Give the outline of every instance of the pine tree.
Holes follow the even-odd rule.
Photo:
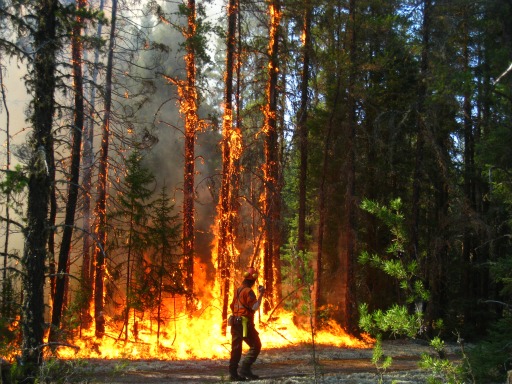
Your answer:
[[[143,165],[143,158],[139,150],[134,149],[127,159],[125,164],[126,174],[118,189],[115,201],[115,207],[109,214],[109,226],[112,237],[111,241],[116,244],[115,249],[117,263],[116,268],[124,271],[125,285],[125,302],[124,315],[125,341],[129,336],[129,318],[132,311],[135,320],[135,310],[144,311],[144,303],[141,297],[148,288],[144,279],[146,268],[145,254],[150,245],[150,241],[147,227],[149,223],[149,217],[148,213],[152,208],[151,200],[155,180],[153,174]]]
[[[149,272],[146,279],[150,285],[153,292],[153,301],[149,307],[156,317],[157,327],[157,342],[160,337],[160,328],[165,319],[165,299],[170,296],[173,299],[177,296],[186,294],[185,279],[186,272],[183,262],[183,254],[181,246],[178,215],[173,213],[174,209],[174,205],[171,201],[165,185],[161,189],[160,196],[152,203],[152,221],[148,230],[148,236],[151,251],[149,255]],[[172,316],[176,316],[175,312]]]

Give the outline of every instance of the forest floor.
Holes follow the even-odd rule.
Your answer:
[[[393,364],[384,372],[380,372],[372,362],[372,349],[344,348],[325,346],[315,347],[316,364],[313,364],[313,352],[311,346],[290,347],[275,349],[263,349],[257,361],[253,366],[253,372],[261,376],[259,380],[250,382],[265,384],[340,383],[366,384],[377,383],[381,378],[383,383],[426,383],[431,372],[419,369],[418,364],[423,353],[434,354],[433,350],[425,342],[412,340],[395,340],[383,342],[383,354],[393,357]],[[206,383],[223,383],[228,381],[228,360],[175,360],[171,361],[153,360],[123,360],[87,359],[79,368],[75,369],[70,382],[91,383],[129,384]],[[456,363],[460,362],[462,351],[458,345],[454,344],[446,347],[448,358]]]

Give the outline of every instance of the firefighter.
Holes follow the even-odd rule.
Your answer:
[[[260,306],[265,290],[264,286],[259,286],[258,291],[258,298],[252,289],[258,277],[258,272],[250,266],[244,274],[244,279],[241,285],[234,293],[233,302],[229,305],[232,311],[231,324],[232,346],[229,367],[230,381],[243,381],[247,379],[258,379],[258,376],[252,373],[251,366],[256,360],[261,350],[261,343],[258,332],[256,331],[254,321],[254,315]],[[250,348],[245,356],[238,374],[238,365],[241,359],[242,353],[242,344],[243,340]]]

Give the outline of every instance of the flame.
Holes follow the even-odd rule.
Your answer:
[[[167,298],[164,305],[168,317],[160,327],[160,335],[157,334],[157,324],[153,313],[138,313],[135,322],[132,315],[128,328],[130,332],[129,340],[120,339],[120,332],[123,328],[123,316],[105,316],[105,333],[103,338],[96,338],[93,329],[84,331],[72,341],[72,345],[59,348],[57,352],[58,357],[64,359],[80,358],[127,359],[157,359],[174,360],[197,359],[229,359],[231,342],[230,332],[223,336],[222,327],[221,295],[216,278],[211,289],[206,289],[207,268],[196,258],[195,278],[198,287],[203,287],[203,296],[197,303],[197,310],[191,315],[187,315],[186,298],[179,296]],[[312,342],[312,335],[310,326],[303,327],[296,325],[296,313],[283,310],[272,313],[270,322],[261,312],[256,313],[255,319],[264,349],[273,348],[288,347]],[[329,321],[326,328],[315,333],[315,343],[330,346],[360,348],[369,348],[372,341],[368,338],[358,339],[348,335],[335,321]]]
[[[218,216],[213,229],[216,234],[212,248],[213,252],[211,259],[217,270],[211,275],[216,278],[207,279],[206,268],[196,256],[193,261],[193,274],[194,294],[201,295],[194,304],[195,311],[192,312],[184,296],[167,297],[163,305],[165,316],[158,327],[155,313],[148,310],[144,312],[137,311],[130,317],[128,327],[124,325],[125,317],[118,314],[105,315],[105,332],[102,338],[95,337],[94,331],[81,331],[81,337],[76,336],[72,346],[60,347],[57,353],[60,358],[149,359],[181,360],[188,359],[226,359],[230,356],[231,340],[230,332],[224,332],[223,323],[226,307],[226,291],[233,288],[234,280],[235,260],[239,259],[240,252],[236,246],[234,227],[236,212],[235,198],[240,164],[238,162],[243,152],[242,135],[238,128],[232,127],[233,113],[230,105],[226,105],[223,118],[224,147],[226,156],[223,160],[226,190],[221,194]],[[341,347],[369,348],[372,341],[368,338],[358,339],[349,335],[334,321],[328,322],[325,329],[312,332],[309,321],[297,320],[297,314],[283,309],[272,312],[270,320],[262,308],[256,315],[255,321],[263,344],[263,354],[265,348],[280,348],[314,342],[318,344]],[[180,112],[185,118],[185,124],[192,139],[204,124],[197,116],[197,93],[195,85],[194,52],[190,48],[185,56],[188,72],[187,82],[164,76],[170,82],[177,86]],[[271,5],[271,42],[276,38],[281,14],[280,10]],[[268,107],[264,110],[265,122],[262,131],[268,136],[272,130],[270,121],[276,119],[276,109]],[[275,165],[275,160],[269,159],[263,167],[266,182],[275,182],[275,176],[269,169]],[[272,60],[269,64],[269,72],[275,75],[279,70]],[[195,35],[195,23],[189,24],[188,37]],[[123,329],[129,329],[128,340],[120,339]],[[223,241],[222,255],[217,254],[219,238]],[[259,255],[259,263],[254,263],[261,273],[263,256]],[[269,44],[269,53],[274,54],[273,44]]]
[[[136,324],[136,339],[133,334],[131,340],[126,343],[122,340],[117,339],[119,328],[113,326],[114,321],[111,317],[106,319],[106,329],[105,336],[101,339],[95,338],[93,330],[82,333],[82,337],[74,341],[74,347],[63,347],[58,350],[58,357],[65,359],[77,358],[132,359],[159,359],[174,360],[197,359],[224,359],[229,358],[231,341],[229,331],[226,336],[222,336],[221,327],[221,313],[215,305],[209,305],[190,319],[184,312],[179,312],[162,327],[160,338],[157,341],[156,324],[147,320]],[[293,321],[294,313],[284,311],[273,315],[272,322],[265,323],[256,318],[257,326],[264,349],[271,348],[288,347],[312,342],[312,335],[310,330],[297,327]],[[347,334],[334,322],[328,322],[329,329],[320,331],[315,336],[315,343],[323,345],[357,348],[369,348],[371,342],[370,338],[357,339]],[[179,306],[185,308],[185,300],[180,300]],[[128,329],[134,330],[133,322]],[[171,308],[173,303],[168,303]]]

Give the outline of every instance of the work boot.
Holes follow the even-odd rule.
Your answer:
[[[236,370],[234,371],[230,371],[229,381],[233,382],[242,381],[246,381],[246,378],[242,376],[238,375],[237,371]]]
[[[259,376],[252,373],[250,365],[246,365],[244,363],[240,369],[240,375],[250,380],[255,380],[259,379]]]
[[[233,375],[230,375],[229,380],[229,381],[233,382],[246,381],[246,378],[242,376],[240,376],[237,374]]]

